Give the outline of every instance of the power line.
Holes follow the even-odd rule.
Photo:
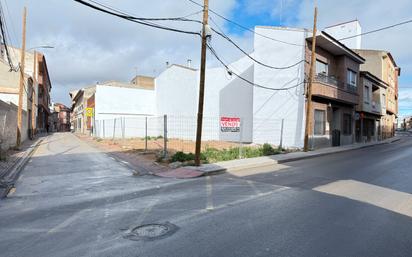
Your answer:
[[[11,14],[8,7],[7,2],[8,1],[4,0],[5,12],[3,10],[4,10],[0,2],[0,9],[1,7],[4,17],[4,21],[6,33],[9,39],[10,45],[14,45],[13,42],[14,41],[12,37],[11,38],[11,34],[14,38],[15,39],[17,39],[16,34],[14,29],[14,25],[13,23]],[[12,29],[11,30],[12,33],[9,33],[9,31],[6,20],[7,20],[6,17],[5,13],[7,12],[9,20]],[[17,58],[18,60],[18,54],[17,56],[16,51],[13,47],[11,50],[11,52],[16,60]],[[16,46],[18,40],[16,40]]]
[[[391,25],[383,27],[373,30],[363,33],[362,33],[352,36],[347,37],[343,38],[337,40],[340,41],[341,41],[349,39],[356,37],[357,37],[374,33],[379,32],[383,30],[389,29],[395,27],[403,25],[410,23],[412,23],[412,19],[409,20],[401,22]]]
[[[230,70],[229,66],[225,63],[223,62],[214,49],[210,44],[207,44],[207,46],[211,52],[215,57],[226,69],[229,72],[245,82],[255,87],[275,91],[286,91],[297,87],[305,83],[305,81],[303,81],[295,85],[288,87],[277,88],[273,88],[257,84],[253,82],[252,82],[236,73]]]
[[[121,18],[132,22],[151,27],[164,30],[181,33],[186,34],[197,35],[201,36],[199,32],[188,31],[175,28],[173,28],[161,25],[152,22],[146,21],[141,21],[136,17],[131,16],[119,13],[118,13],[104,9],[89,3],[82,0],[73,0],[81,4],[101,12]]]
[[[210,9],[209,10],[209,11],[218,17],[224,20],[237,26],[238,27],[257,35],[270,40],[280,43],[297,46],[303,46],[305,45],[288,42],[270,37],[266,35],[259,33],[239,23],[229,19],[218,13]],[[192,0],[187,0],[198,6],[203,7],[203,5]]]
[[[3,46],[4,44],[5,51],[6,53],[7,61],[10,67],[10,71],[14,70],[15,71],[16,69],[13,64],[10,55],[8,47],[8,45],[6,37],[5,18],[3,10],[1,3],[0,4],[0,30]]]
[[[136,17],[127,13],[126,12],[116,8],[110,6],[106,4],[103,4],[93,0],[88,0],[91,2],[98,5],[108,9],[122,14],[129,17],[131,19],[143,21],[184,21],[191,22],[202,23],[201,21],[192,19],[187,19],[187,17],[201,13],[203,10],[180,17],[159,18],[152,18]]]
[[[213,32],[214,32],[220,36],[225,39],[233,45],[238,49],[250,59],[259,64],[263,66],[268,68],[280,70],[283,69],[288,69],[296,66],[302,63],[303,62],[305,62],[305,60],[301,60],[291,65],[283,67],[277,67],[266,64],[256,59],[249,54],[232,40],[232,39],[223,32],[214,21],[212,18],[211,20],[215,25],[221,32],[220,32],[213,28],[211,28]]]

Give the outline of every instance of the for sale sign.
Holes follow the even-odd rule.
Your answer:
[[[221,132],[240,132],[240,118],[234,117],[221,117],[220,120],[220,124]]]

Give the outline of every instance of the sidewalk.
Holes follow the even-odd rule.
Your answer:
[[[169,170],[169,168],[155,163],[147,158],[146,159],[143,152],[139,154],[133,151],[133,149],[123,149],[120,145],[116,144],[106,145],[108,144],[101,144],[94,140],[91,136],[82,134],[77,134],[73,134],[79,138],[79,139],[84,141],[90,145],[100,150],[124,165],[128,166],[135,171],[133,175],[151,175],[155,173],[161,173]]]
[[[15,182],[18,178],[21,171],[34,152],[38,145],[44,140],[44,136],[42,135],[32,141],[30,139],[23,142],[19,150],[11,150],[7,151],[7,157],[5,161],[0,161],[0,199],[6,197],[9,191],[14,185]]]
[[[295,161],[300,160],[313,158],[338,153],[380,145],[392,143],[400,140],[400,137],[394,137],[389,139],[377,142],[373,142],[369,143],[348,145],[337,147],[332,147],[324,148],[317,150],[306,152],[297,152],[261,157],[228,161],[211,164],[206,164],[199,167],[190,166],[185,169],[192,169],[200,171],[204,174],[201,175],[208,175],[221,172],[232,171],[255,168],[263,167]]]
[[[153,175],[170,178],[192,178],[224,172],[265,167],[299,160],[312,158],[348,151],[390,143],[400,140],[400,138],[396,137],[382,141],[362,144],[349,145],[338,147],[330,147],[308,152],[298,152],[253,158],[241,159],[201,165],[200,167],[192,166],[181,167],[174,169],[155,163],[144,156],[144,154],[126,150],[115,144],[111,145],[104,145],[97,142],[87,135],[76,134],[76,136],[104,152],[122,164],[127,165],[135,171],[134,175]]]

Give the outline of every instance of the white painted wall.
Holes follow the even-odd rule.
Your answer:
[[[191,116],[196,115],[197,111],[198,87],[198,72],[195,70],[181,67],[179,66],[173,65],[168,67],[165,71],[158,76],[155,80],[156,102],[158,115],[174,115]]]
[[[150,90],[133,88],[113,87],[112,86],[96,85],[95,102],[95,110],[96,120],[111,119],[122,117],[151,116],[155,114],[155,94],[154,90]]]
[[[205,93],[204,114],[203,133],[202,138],[205,140],[215,140],[240,141],[240,133],[224,133],[220,132],[220,125],[219,121],[221,116],[236,117],[241,118],[243,126],[242,141],[247,142],[251,142],[252,138],[252,115],[253,87],[242,81],[235,76],[230,76],[224,68],[219,67],[206,69]],[[196,133],[196,120],[198,104],[199,84],[199,71],[176,65],[171,65],[155,79],[156,89],[157,115],[168,115],[168,131],[170,137],[175,137],[194,140]],[[252,62],[245,57],[231,64],[230,68],[237,73],[247,79],[253,81],[253,69]]]
[[[285,119],[284,127],[283,146],[303,147],[304,121],[304,84],[288,91],[280,92],[257,88],[233,75],[231,77],[223,67],[206,69],[203,140],[214,140],[239,141],[241,136],[243,142],[280,144],[282,118]],[[157,115],[169,114],[168,130],[171,137],[190,139],[195,139],[199,75],[197,70],[189,69],[176,65],[171,65],[155,79],[156,89]],[[262,62],[275,66],[287,66],[303,59],[304,55],[306,32],[302,30],[267,27],[257,27],[256,29],[259,33],[288,42],[292,42],[298,46],[279,43],[257,36],[254,42],[255,51],[251,55]],[[231,70],[242,77],[254,83],[273,88],[287,87],[303,82],[304,78],[304,62],[288,70],[274,70],[256,64],[246,56],[228,66]],[[221,116],[241,118],[242,126],[242,133],[220,133],[219,118]],[[182,118],[178,116],[186,116]]]
[[[333,26],[325,28],[325,32],[331,35],[335,38],[339,40],[340,39],[353,36],[358,35],[362,33],[362,29],[360,24],[359,21],[355,20],[349,22],[340,24]],[[344,44],[348,47],[352,49],[361,49],[361,41],[362,37],[358,36],[350,39],[348,39],[341,41]]]
[[[95,113],[97,136],[100,137],[113,137],[114,134],[116,138],[125,137],[141,137],[145,135],[145,117],[155,115],[156,103],[155,91],[151,90],[135,88],[129,88],[112,86],[96,85],[95,102]],[[149,128],[150,136],[155,136],[159,135],[158,130],[164,128],[157,123],[157,117],[149,119]]]
[[[285,91],[272,91],[255,87],[253,97],[253,142],[258,143],[267,143],[277,144],[280,142],[282,118],[284,121],[283,145],[289,147],[302,147],[303,145],[305,111],[304,83],[295,88]],[[300,29],[268,27],[255,27],[256,32],[287,42],[295,44],[295,45],[286,44],[279,42],[275,42],[262,37],[256,36],[254,43],[254,54],[255,58],[266,64],[276,67],[283,67],[292,65],[304,59],[305,39],[307,36],[307,32]],[[298,65],[288,69],[277,70],[265,67],[261,65],[254,65],[254,80],[256,84],[277,89],[290,87],[298,84],[304,82],[304,61]]]

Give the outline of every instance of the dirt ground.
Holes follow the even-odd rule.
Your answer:
[[[145,150],[145,142],[144,138],[133,138],[135,139],[115,140],[102,139],[96,140],[100,143],[105,144],[114,144],[118,145],[124,149],[129,150],[141,151]],[[167,144],[167,151],[170,153],[174,153],[180,151],[188,153],[190,152],[195,153],[195,142],[190,140],[172,139],[168,139]],[[217,141],[203,141],[202,144],[202,150],[205,150],[206,148],[227,149],[233,147],[239,146],[239,144],[231,142]],[[147,140],[147,151],[162,151],[164,148],[164,143],[165,143],[163,138],[159,138],[155,139],[151,139]]]

